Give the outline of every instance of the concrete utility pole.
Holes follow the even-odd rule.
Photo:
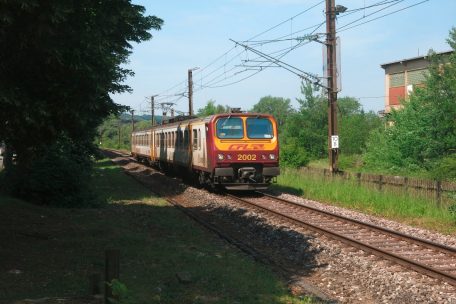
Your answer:
[[[151,121],[152,127],[155,126],[155,105],[154,98],[159,95],[155,95],[151,96],[151,115],[152,113]]]
[[[189,116],[192,116],[193,114],[193,88],[192,73],[192,69],[189,69],[188,72],[188,87],[189,111]]]
[[[198,67],[194,67],[196,68],[188,69],[188,89],[189,107],[189,116],[192,116],[193,114],[193,87],[192,72],[195,70],[199,69]]]
[[[336,48],[336,34],[335,21],[336,15],[335,0],[326,0],[326,27],[327,65],[327,73],[328,79],[327,83],[328,91],[328,141],[329,159],[330,171],[335,174],[338,170],[337,164],[338,152],[337,116],[337,81]]]

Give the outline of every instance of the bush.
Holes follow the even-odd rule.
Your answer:
[[[435,179],[441,180],[446,179],[451,179],[456,180],[456,153],[451,155],[444,157],[438,161],[437,161],[435,166],[432,171],[432,177]]]
[[[74,207],[91,206],[95,205],[95,196],[90,186],[90,181],[92,174],[93,166],[89,145],[77,144],[65,136],[61,136],[56,143],[46,149],[42,149],[34,159],[30,165],[26,167],[17,167],[11,172],[10,187],[13,193],[33,203],[44,205],[58,206],[63,207]]]
[[[301,147],[297,147],[295,144],[291,143],[292,144],[287,144],[282,147],[281,149],[280,162],[282,166],[294,168],[298,168],[304,166],[308,164],[310,160],[309,156],[306,151],[302,148]]]

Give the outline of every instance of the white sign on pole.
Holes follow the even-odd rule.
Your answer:
[[[339,136],[337,135],[332,135],[331,138],[331,148],[334,149],[339,149]]]

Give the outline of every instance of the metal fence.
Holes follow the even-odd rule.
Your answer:
[[[351,180],[359,186],[364,186],[381,191],[409,195],[417,197],[425,198],[434,202],[440,206],[448,206],[456,203],[456,183],[454,182],[434,180],[415,178],[400,176],[392,176],[375,174],[361,173],[342,172],[332,175],[328,169],[324,169],[308,167],[303,167],[298,170],[301,174],[303,174],[341,180]]]

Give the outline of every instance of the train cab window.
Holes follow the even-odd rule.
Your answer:
[[[216,127],[216,133],[218,138],[223,139],[240,139],[244,137],[243,132],[243,122],[241,118],[237,117],[224,117],[226,118],[221,118],[217,120]]]
[[[197,149],[198,141],[198,137],[197,133],[198,134],[196,129],[193,129],[193,149],[195,150]]]
[[[261,118],[258,117],[254,118],[247,118],[246,123],[247,133],[247,137],[253,139],[268,139],[273,138],[274,135],[271,121],[267,118]]]

